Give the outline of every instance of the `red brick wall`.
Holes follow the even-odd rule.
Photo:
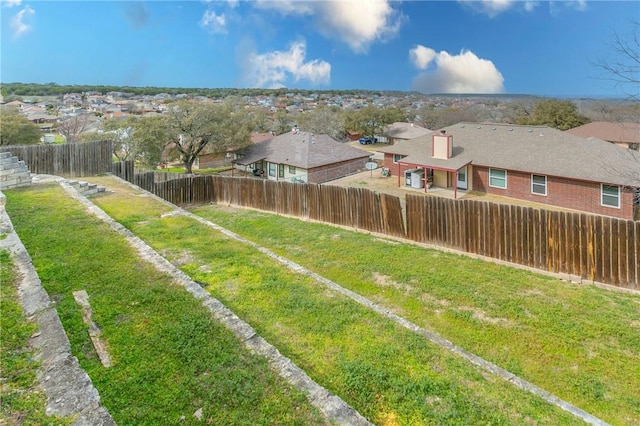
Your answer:
[[[398,169],[399,165],[393,162],[393,154],[384,154],[384,161],[383,166],[390,169],[391,175],[397,178],[398,174]],[[413,166],[400,165],[400,175],[403,176],[405,170],[417,168]]]
[[[531,193],[531,174],[513,171],[507,171],[507,189],[489,187],[489,168],[485,167],[473,166],[473,190],[481,192],[544,204],[598,214],[633,220],[633,193],[629,190],[623,190],[621,194],[621,208],[602,206],[600,198],[601,187],[599,183],[570,180],[547,176],[547,195],[545,196]]]

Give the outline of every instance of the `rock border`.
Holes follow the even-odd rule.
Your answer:
[[[211,295],[187,275],[172,264],[142,240],[108,215],[101,209],[67,183],[59,181],[63,188],[74,198],[83,204],[90,213],[107,223],[110,227],[123,236],[127,241],[138,253],[141,258],[149,262],[159,270],[172,278],[174,282],[183,287],[197,299],[202,301],[202,305],[208,309],[214,317],[227,327],[250,351],[266,358],[273,369],[282,377],[306,395],[311,404],[317,408],[330,422],[346,426],[367,426],[372,424],[358,412],[339,397],[333,394],[310,378],[306,373],[289,359],[280,353],[278,349],[259,336],[253,328]],[[152,194],[150,195],[156,199],[170,206],[179,214],[186,213],[184,210]],[[133,185],[138,190],[144,191],[137,186]]]
[[[591,425],[608,426],[607,422],[591,414],[501,367],[474,354],[455,344],[436,333],[428,330],[417,325],[362,296],[298,264],[275,253],[268,249],[216,224],[191,213],[133,184],[118,177],[112,176],[122,182],[138,190],[146,192],[153,198],[173,208],[175,213],[184,215],[193,219],[226,235],[231,238],[248,245],[286,266],[296,272],[308,276],[331,289],[346,296],[360,304],[386,317],[437,345],[457,355],[484,370],[512,384],[518,388],[538,396],[545,401],[566,411],[578,418]]]
[[[21,276],[18,288],[18,297],[28,320],[37,323],[38,329],[29,342],[36,350],[36,360],[42,361],[36,375],[39,384],[46,394],[45,414],[75,418],[73,425],[80,426],[109,426],[117,425],[105,407],[100,406],[100,397],[89,376],[80,366],[77,358],[71,354],[70,344],[55,307],[43,287],[30,257],[15,230],[5,208],[6,196],[0,191],[0,232],[6,236],[0,243],[0,248],[8,251]]]

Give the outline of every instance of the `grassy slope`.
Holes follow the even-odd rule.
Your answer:
[[[237,243],[202,225],[183,217],[159,217],[143,213],[155,204],[148,201],[145,207],[124,209],[122,205],[132,206],[128,196],[118,195],[93,199],[108,213],[127,226],[188,273],[200,281],[208,284],[208,289],[260,331],[263,335],[315,379],[341,396],[367,417],[380,424],[476,424],[481,423],[504,424],[519,424],[534,421],[545,423],[577,423],[576,419],[528,394],[517,390],[505,382],[480,372],[472,366],[353,302],[328,290],[309,279],[290,272],[253,249]]]
[[[615,424],[639,424],[640,414],[640,296],[608,291],[594,287],[581,287],[540,275],[447,253],[381,240],[366,234],[357,234],[332,227],[244,210],[234,210],[216,206],[197,207],[194,212],[296,261],[354,291],[385,305],[395,312],[426,328],[436,331],[457,344],[550,391],[585,410]]]
[[[259,213],[218,208],[200,208],[196,212],[249,237],[387,306],[392,310],[521,375],[612,423],[633,424],[640,416],[637,367],[638,355],[638,297],[571,285],[532,274],[461,257],[390,242],[329,227]],[[158,218],[166,208],[140,197],[118,196],[94,199],[127,226],[135,230],[198,279],[209,284],[210,291],[225,302],[302,367],[377,423],[521,423],[534,420],[543,423],[571,423],[574,419],[481,373],[391,324],[307,280],[272,266],[268,259],[183,219]]]
[[[173,285],[170,279],[139,259],[123,239],[102,222],[88,215],[83,207],[56,185],[30,190],[7,191],[7,208],[16,229],[32,257],[44,287],[56,302],[59,314],[69,337],[73,352],[92,379],[101,396],[102,402],[119,424],[153,425],[178,423],[182,415],[187,419],[180,424],[197,423],[191,414],[203,407],[204,421],[220,424],[261,424],[266,419],[279,424],[322,424],[322,420],[301,394],[288,386],[270,370],[263,358],[249,354],[227,329],[216,322],[201,304],[180,287]],[[81,317],[80,310],[71,293],[85,288],[90,297],[94,321],[99,325],[108,344],[114,366],[108,369],[102,367],[94,351]],[[167,210],[161,206],[153,214]]]

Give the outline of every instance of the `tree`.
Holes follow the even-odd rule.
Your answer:
[[[271,119],[271,130],[277,135],[283,134],[289,132],[295,124],[295,119],[284,109],[278,109],[273,115]]]
[[[596,68],[603,72],[601,79],[608,80],[614,83],[615,87],[621,87],[630,100],[640,101],[640,21],[631,21],[632,28],[631,33],[628,37],[624,36],[617,32],[613,32],[613,39],[609,44],[611,57],[598,60],[594,64]]]
[[[344,117],[340,110],[323,106],[303,113],[298,116],[298,122],[299,128],[303,131],[319,134],[326,134],[336,140],[343,140],[345,132],[344,123]]]
[[[40,128],[36,125],[32,123],[22,114],[14,108],[8,107],[3,107],[0,111],[0,145],[17,145],[36,144],[40,142],[41,134]]]
[[[167,143],[167,132],[165,120],[160,116],[151,116],[145,117],[129,116],[121,120],[106,120],[97,131],[84,133],[80,139],[84,141],[93,141],[109,139],[113,141],[113,154],[120,161],[132,160],[148,167],[153,167],[161,161],[161,154]]]
[[[172,149],[178,152],[185,167],[186,173],[191,173],[193,164],[206,147],[208,152],[222,152],[239,149],[250,144],[251,123],[243,109],[238,107],[235,102],[225,102],[218,104],[188,101],[179,101],[169,109],[166,120],[168,136]]]
[[[516,118],[516,123],[526,125],[544,125],[561,130],[567,130],[588,123],[590,120],[586,117],[578,113],[578,108],[573,102],[566,100],[544,99],[535,104],[532,111],[526,115],[522,115]]]
[[[394,122],[407,121],[404,114],[399,108],[380,108],[373,106],[368,106],[362,109],[347,112],[345,119],[345,125],[346,129],[355,131],[367,136],[373,137],[377,134],[381,134],[385,126]]]
[[[468,109],[452,108],[437,108],[432,104],[421,107],[418,112],[419,120],[419,124],[428,129],[437,130],[463,121],[470,122],[478,121],[478,115],[474,112]]]
[[[57,124],[57,131],[66,138],[67,143],[73,143],[79,140],[80,135],[89,128],[91,115],[85,113],[64,118]]]

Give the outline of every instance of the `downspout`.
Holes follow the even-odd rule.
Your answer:
[[[397,163],[398,165],[398,169],[397,173],[398,179],[398,187],[400,187],[401,178],[400,173],[401,167],[399,163]]]

